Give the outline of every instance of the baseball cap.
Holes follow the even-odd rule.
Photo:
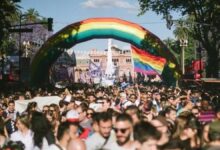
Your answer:
[[[70,122],[79,122],[79,116],[78,112],[74,110],[71,110],[67,112],[66,117],[67,121]]]

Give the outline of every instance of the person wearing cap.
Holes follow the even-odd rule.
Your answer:
[[[79,113],[75,110],[71,110],[67,112],[66,117],[66,121],[70,123],[70,135],[72,140],[74,140],[78,138],[82,139],[86,139],[89,135],[90,133],[90,129],[86,128],[84,128],[81,126],[80,125],[80,121],[79,117],[80,119]]]

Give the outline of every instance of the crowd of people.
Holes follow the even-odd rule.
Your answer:
[[[80,89],[55,89],[51,91],[41,89],[15,92],[7,94],[2,93],[0,99],[0,149],[33,150],[197,150],[201,149],[208,150],[216,150],[220,149],[220,100],[218,91],[210,91],[202,89],[190,89],[171,87],[136,84],[130,84],[125,87],[119,86],[102,87],[86,86]],[[29,102],[25,111],[19,113],[15,108],[15,101],[24,100],[28,101],[34,97],[53,96],[59,96],[61,99],[57,105],[53,103],[46,105],[45,104],[41,110],[38,106],[38,102]]]

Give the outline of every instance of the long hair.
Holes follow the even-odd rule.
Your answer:
[[[33,139],[34,141],[34,145],[40,148],[42,147],[43,142],[43,138],[46,138],[49,145],[55,142],[55,139],[53,134],[51,130],[51,127],[48,121],[44,115],[42,114],[44,113],[38,112],[34,112],[32,113],[31,124],[31,128],[34,133]]]

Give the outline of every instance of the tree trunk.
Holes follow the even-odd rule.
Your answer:
[[[206,67],[206,74],[208,78],[218,78],[219,65],[219,61],[218,58],[219,54],[217,49],[211,49],[210,51],[210,49],[206,52],[208,52],[208,58],[207,63],[208,63]]]

